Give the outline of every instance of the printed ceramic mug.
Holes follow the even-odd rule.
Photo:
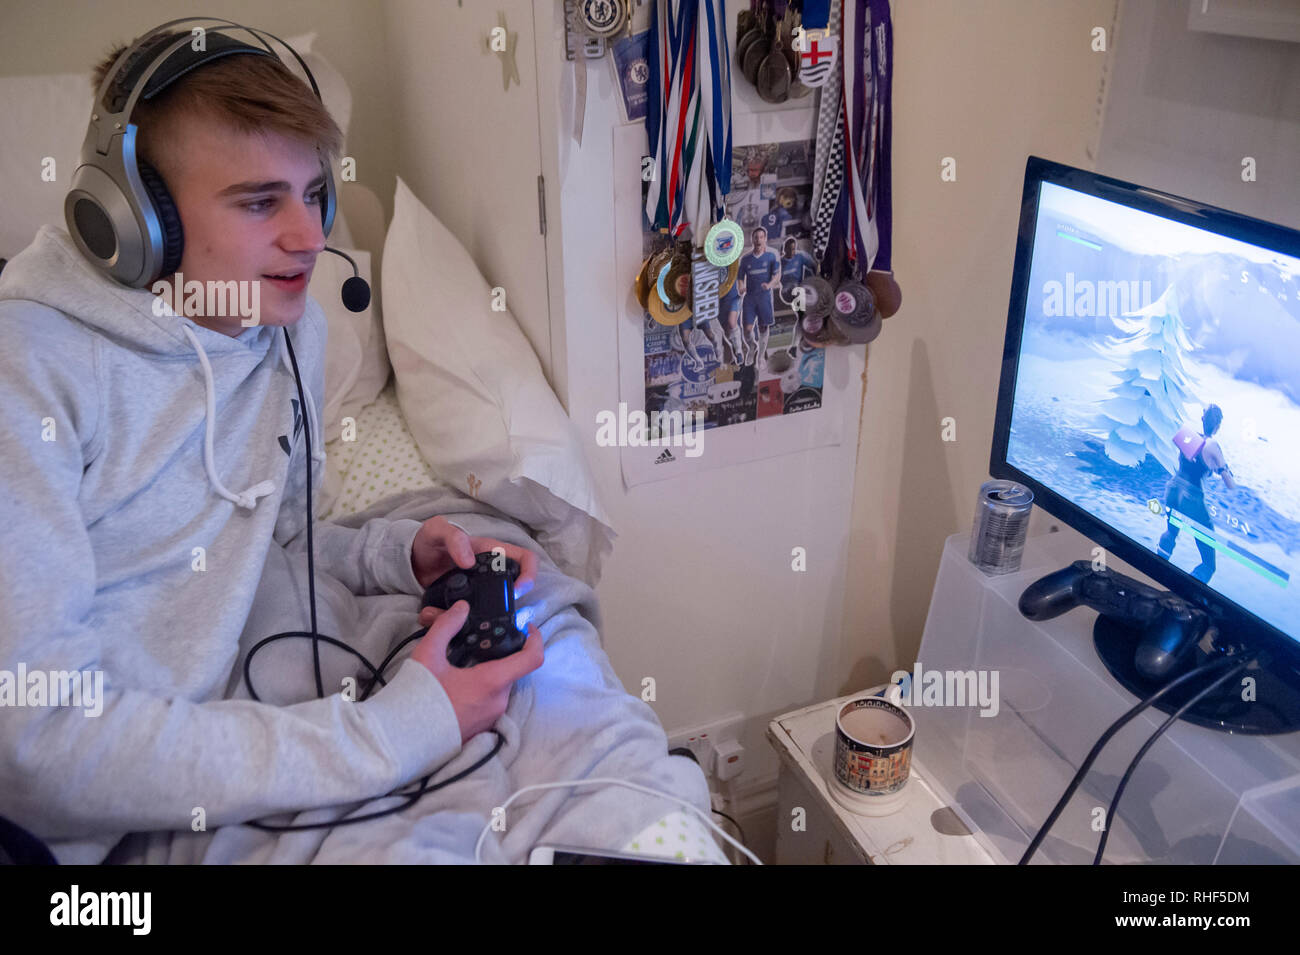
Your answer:
[[[895,684],[886,691],[888,698],[872,696],[851,700],[842,705],[837,713],[834,770],[837,781],[856,794],[868,796],[887,796],[901,791],[909,779],[912,747],[916,729],[913,718],[900,703],[901,689]]]

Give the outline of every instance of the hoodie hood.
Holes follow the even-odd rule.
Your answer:
[[[65,229],[52,225],[41,226],[32,244],[7,263],[0,275],[0,300],[25,300],[53,308],[97,332],[114,344],[147,355],[185,357],[200,364],[205,383],[206,425],[204,461],[210,485],[217,494],[243,508],[253,509],[259,499],[277,490],[273,481],[261,481],[237,493],[227,489],[218,477],[219,469],[213,455],[213,436],[216,425],[215,396],[210,357],[231,353],[243,355],[269,347],[277,350],[282,365],[297,380],[282,331],[269,326],[252,326],[235,338],[200,326],[187,317],[176,315],[165,302],[148,289],[133,289],[117,283],[86,261]],[[323,434],[310,389],[302,386],[313,435]],[[326,456],[323,448],[313,447],[312,461],[322,467]]]

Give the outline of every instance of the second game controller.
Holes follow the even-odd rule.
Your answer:
[[[1087,606],[1134,629],[1139,635],[1135,650],[1134,666],[1148,680],[1162,680],[1171,675],[1190,649],[1204,634],[1208,626],[1208,616],[1174,594],[1158,590],[1114,571],[1094,569],[1089,560],[1078,560],[1068,567],[1040,578],[1024,591],[1019,600],[1019,611],[1030,620],[1039,621],[1052,619],[1078,606]]]
[[[448,644],[447,658],[454,666],[465,668],[511,655],[523,647],[527,637],[517,629],[515,618],[514,584],[520,572],[519,563],[501,554],[488,551],[477,554],[475,566],[468,569],[454,568],[433,582],[424,592],[421,606],[447,610],[458,601],[465,600],[469,605],[469,613],[465,622]]]
[[[1024,616],[1035,621],[1051,619],[1079,606],[1084,605],[1139,626],[1145,626],[1155,621],[1161,614],[1165,598],[1172,596],[1126,576],[1109,570],[1095,570],[1089,560],[1078,560],[1068,567],[1045,576],[1029,586],[1020,596],[1019,609]]]

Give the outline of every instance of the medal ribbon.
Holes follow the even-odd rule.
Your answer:
[[[865,51],[867,58],[866,78],[871,76],[869,47],[864,51],[863,34],[869,23],[868,0],[844,0],[842,61],[843,69],[843,93],[841,103],[845,133],[845,184],[844,195],[847,206],[847,229],[843,239],[851,269],[855,271],[865,262],[862,274],[868,270],[875,252],[864,186],[864,163],[868,163],[867,145],[864,141],[871,111],[862,66]]]
[[[656,174],[647,192],[646,215],[653,228],[669,231],[676,237],[692,225],[697,244],[701,244],[709,227],[725,207],[724,198],[731,186],[731,132],[730,57],[725,26],[724,0],[652,0],[650,50],[652,92],[647,117],[647,138],[656,163]],[[708,56],[707,69],[701,69],[702,52]]]
[[[875,93],[879,105],[872,188],[872,219],[877,224],[879,244],[872,267],[885,271],[892,271],[892,108],[892,19],[888,0],[871,0],[873,12],[873,58],[875,69]]]
[[[698,190],[698,171],[696,160],[698,142],[699,98],[696,68],[696,37],[690,0],[683,0],[683,32],[680,39],[685,45],[670,106],[670,113],[674,118],[672,137],[669,142],[669,157],[670,165],[668,186],[671,196],[669,227],[675,238],[684,230],[683,218],[687,203],[694,204],[694,195]]]
[[[657,229],[666,217],[660,210],[663,193],[659,171],[661,167],[660,140],[662,129],[661,125],[666,109],[663,77],[671,74],[666,66],[665,21],[668,14],[655,0],[651,0],[650,20],[651,24],[647,41],[647,62],[648,66],[646,127],[649,153],[654,163],[654,174],[648,185],[645,214],[652,226]]]
[[[814,161],[814,173],[812,207],[814,211],[813,253],[822,274],[827,274],[827,253],[832,232],[833,218],[838,208],[843,177],[843,139],[841,102],[842,67],[837,63],[818,92],[818,109]],[[827,28],[829,37],[838,38],[840,50],[838,57],[843,60],[843,38],[841,34],[841,14],[842,0],[829,0]]]
[[[701,119],[708,138],[708,166],[706,170],[707,204],[703,202],[706,190],[701,189],[701,204],[697,206],[692,217],[696,245],[702,245],[706,234],[713,222],[725,216],[725,197],[730,192],[732,162],[731,77],[730,55],[725,15],[725,0],[700,0],[703,14],[699,16],[699,49],[708,51],[708,69],[699,71],[701,90]]]
[[[847,46],[843,58],[845,99],[842,112],[847,133],[845,147],[847,158],[846,253],[853,270],[863,275],[876,266],[889,270],[892,215],[890,184],[891,121],[889,108],[892,72],[892,27],[887,0],[856,0],[851,5],[846,2],[844,33]]]
[[[822,30],[827,28],[829,24],[829,18],[832,0],[804,0],[801,23],[806,32]]]
[[[650,150],[655,162],[654,173],[649,186],[645,210],[652,227],[658,229],[672,228],[680,217],[681,192],[685,181],[681,167],[682,140],[689,122],[691,97],[683,97],[683,92],[692,81],[693,51],[693,33],[688,33],[686,27],[691,9],[691,0],[652,0],[651,18],[653,25],[649,39],[650,84],[653,88],[647,115],[647,131]]]

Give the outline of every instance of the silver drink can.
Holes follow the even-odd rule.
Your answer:
[[[980,489],[970,542],[969,560],[985,573],[992,576],[1017,572],[1020,567],[1032,508],[1033,494],[1031,490],[1016,482],[1005,480],[993,480],[983,484]]]

